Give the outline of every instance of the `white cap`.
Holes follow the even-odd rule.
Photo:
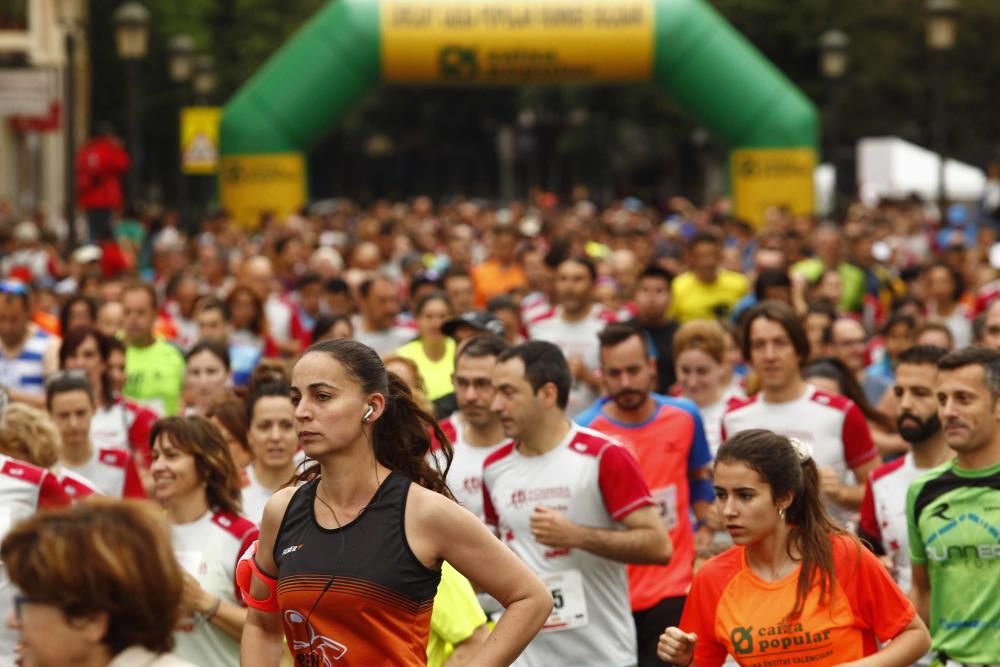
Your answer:
[[[30,221],[24,221],[17,224],[13,231],[13,236],[16,241],[25,242],[37,242],[40,238],[40,234],[38,229],[34,222]]]
[[[95,245],[90,244],[79,248],[72,254],[72,260],[78,263],[83,264],[101,260],[103,255],[102,249]]]

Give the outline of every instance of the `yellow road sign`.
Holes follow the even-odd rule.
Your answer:
[[[181,159],[182,171],[187,174],[213,174],[217,172],[219,160],[219,126],[221,115],[221,107],[184,107],[181,114]]]

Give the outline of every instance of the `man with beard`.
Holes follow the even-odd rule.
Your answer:
[[[674,547],[674,556],[668,565],[628,565],[630,601],[638,638],[638,666],[643,667],[662,664],[656,656],[658,638],[663,628],[678,624],[692,578],[696,546],[705,547],[712,543],[713,530],[709,523],[714,497],[710,471],[711,455],[697,407],[685,399],[674,399],[652,393],[657,379],[656,361],[650,354],[647,337],[639,327],[627,324],[609,324],[599,335],[602,374],[608,395],[576,418],[579,424],[610,436],[627,447],[638,460],[639,468],[647,482],[664,527]],[[698,519],[697,530],[691,529],[690,508]]]
[[[897,360],[895,384],[893,388],[897,407],[896,423],[899,433],[911,446],[910,452],[875,469],[870,475],[862,504],[858,532],[877,554],[884,556],[900,588],[905,591],[909,590],[911,580],[906,515],[906,491],[911,482],[928,470],[950,459],[953,455],[946,445],[939,417],[936,393],[938,371],[937,362],[948,353],[946,349],[932,346],[921,345],[911,347],[901,353]]]

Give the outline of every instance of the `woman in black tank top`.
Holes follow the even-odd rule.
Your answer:
[[[342,339],[315,344],[300,359],[293,370],[291,392],[300,444],[314,463],[298,478],[303,484],[276,492],[265,509],[255,561],[262,575],[253,577],[249,591],[256,600],[266,600],[271,590],[263,577],[276,577],[277,612],[250,609],[242,643],[241,664],[247,667],[276,667],[280,660],[282,631],[297,665],[425,665],[430,616],[443,562],[447,560],[478,587],[497,598],[507,610],[473,662],[478,665],[506,665],[515,660],[549,615],[553,600],[542,582],[470,513],[453,501],[444,482],[444,473],[427,463],[432,431],[443,444],[448,442],[435,421],[414,403],[404,382],[387,372],[375,351],[355,341]]]

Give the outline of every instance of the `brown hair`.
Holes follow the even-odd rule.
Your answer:
[[[61,432],[46,412],[21,403],[12,403],[3,413],[3,428],[0,428],[0,452],[40,467],[48,469],[58,463],[62,447]]]
[[[125,294],[136,291],[143,291],[151,298],[151,306],[154,311],[158,309],[159,299],[156,290],[152,284],[145,282],[137,280],[131,280],[124,285],[121,292],[123,299]]]
[[[241,513],[241,497],[239,473],[220,431],[203,416],[172,416],[158,420],[153,426],[149,441],[151,450],[163,435],[169,437],[171,445],[178,450],[194,457],[196,469],[200,478],[205,481],[209,504],[212,508],[237,514]]]
[[[0,556],[14,585],[34,601],[59,607],[69,618],[79,618],[102,612],[108,614],[108,629],[102,640],[113,656],[132,646],[142,646],[156,653],[165,653],[173,647],[173,632],[178,619],[182,590],[182,575],[173,553],[166,527],[144,503],[93,497],[69,509],[39,513],[17,524],[0,544]]]
[[[784,518],[791,527],[786,551],[791,558],[791,546],[795,544],[801,555],[801,567],[797,583],[795,604],[788,618],[798,617],[803,611],[806,599],[814,583],[818,583],[820,591],[820,606],[829,604],[835,582],[833,551],[831,535],[849,535],[831,519],[825,508],[820,493],[819,473],[815,462],[810,455],[803,459],[788,438],[764,429],[750,429],[739,432],[727,440],[717,451],[716,465],[721,462],[740,462],[758,473],[769,486],[775,502],[790,495],[792,499]]]
[[[810,344],[803,324],[791,306],[779,301],[768,300],[760,303],[750,309],[742,319],[741,334],[742,353],[744,358],[748,363],[751,359],[752,342],[750,335],[753,322],[761,318],[778,323],[784,330],[788,336],[799,358],[799,366],[802,367],[810,357]]]
[[[249,452],[250,449],[247,438],[248,424],[245,403],[241,398],[231,398],[212,404],[205,417],[217,420],[228,433],[239,442],[241,448]]]
[[[675,361],[679,358],[680,354],[691,349],[702,351],[720,364],[724,364],[727,345],[726,338],[728,334],[720,324],[713,320],[693,320],[682,325],[674,334],[673,345],[673,356]]]
[[[430,414],[434,413],[433,404],[428,397],[424,379],[416,363],[413,359],[408,358],[395,353],[391,353],[383,356],[383,364],[399,363],[407,367],[410,371],[415,379],[415,386],[407,385],[410,389],[413,399],[421,409]]]
[[[337,361],[358,383],[365,394],[380,393],[385,396],[385,409],[372,428],[372,447],[377,461],[386,467],[405,476],[424,487],[453,499],[445,480],[452,458],[452,449],[449,440],[434,417],[415,403],[410,388],[398,375],[387,371],[377,353],[369,347],[351,339],[336,339],[313,344],[299,360],[299,364],[310,353],[325,354]],[[445,464],[442,470],[435,456],[433,465],[429,464],[427,455],[431,448],[432,437],[437,439]],[[318,464],[308,468],[299,475],[300,480],[311,479],[318,470]]]

